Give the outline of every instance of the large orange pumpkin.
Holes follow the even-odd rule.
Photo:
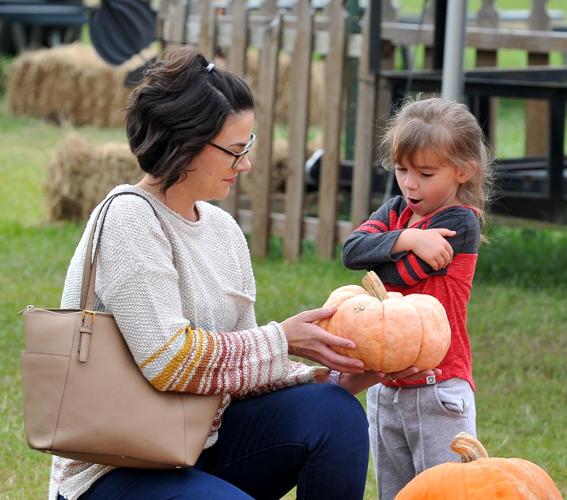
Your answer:
[[[405,296],[395,292],[387,292],[376,274],[371,271],[362,280],[364,288],[356,285],[349,285],[338,288],[331,293],[324,306],[336,306],[338,311],[330,318],[319,322],[320,326],[333,334],[353,340],[357,346],[355,350],[336,348],[337,352],[363,361],[366,369],[389,373],[403,370],[415,365],[421,370],[434,368],[442,361],[450,345],[450,329],[445,309],[437,299],[429,295],[421,294],[412,294]]]
[[[454,500],[485,500],[489,499],[514,500],[526,499],[541,500],[561,500],[562,496],[549,475],[536,464],[520,458],[490,458],[481,443],[468,433],[460,433],[452,440],[451,449],[460,455],[463,463],[445,463],[426,470],[418,475],[402,489],[396,497],[396,500],[437,500],[447,498]]]

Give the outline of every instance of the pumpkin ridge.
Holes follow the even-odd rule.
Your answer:
[[[516,471],[512,463],[494,462],[492,465],[503,474],[505,480],[513,482],[522,498],[529,500],[531,498],[535,499],[543,498],[538,495],[534,496],[534,492],[525,482],[521,481],[523,475],[516,473],[520,471]],[[523,473],[529,475],[531,481],[529,482],[533,483],[535,479],[527,466]]]
[[[421,337],[420,346],[417,354],[415,358],[412,363],[412,366],[416,366],[416,363],[418,359],[419,359],[423,349],[425,340],[424,329],[424,325],[420,309],[419,309],[413,304],[411,304],[414,309],[416,310],[418,318],[420,325]]]
[[[535,489],[530,487],[527,493],[534,495],[534,498],[541,499],[550,498],[554,497],[548,496],[548,492],[551,489],[546,489],[542,483],[541,479],[544,479],[549,488],[549,481],[547,477],[541,478],[541,472],[545,470],[536,464],[520,458],[509,459],[509,465],[510,465],[516,480],[521,480],[522,475],[529,475],[531,479],[530,484],[525,486],[534,486]],[[536,471],[540,473],[540,477],[539,478],[534,475]],[[530,497],[526,495],[526,499]]]
[[[377,347],[376,351],[378,356],[377,365],[381,370],[384,365],[384,340],[383,342],[384,333],[385,317],[386,313],[385,309],[382,304],[382,307],[380,313],[380,318],[378,324],[380,329],[379,333],[376,337],[376,341]]]
[[[403,370],[411,366],[415,356],[419,351],[419,347],[415,340],[418,333],[415,328],[416,320],[419,316],[415,308],[403,299],[387,299],[382,303],[384,308],[384,331],[389,332],[389,335],[384,335],[384,339],[386,347],[384,351],[385,355],[385,372],[393,372]]]

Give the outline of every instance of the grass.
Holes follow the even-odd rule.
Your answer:
[[[564,306],[567,278],[567,228],[555,225],[545,229],[533,224],[514,226],[494,224],[489,233],[491,243],[482,247],[469,316],[469,329],[474,352],[479,434],[491,453],[502,456],[518,456],[534,461],[547,470],[567,495],[567,456],[561,448],[567,437],[565,426],[567,390],[563,378],[564,353],[567,349],[567,310]],[[3,445],[0,451],[0,499],[32,499],[45,497],[49,471],[49,458],[26,448],[23,430],[20,389],[19,355],[23,347],[21,324],[17,312],[29,303],[46,306],[58,304],[67,265],[82,231],[81,224],[52,224],[45,220],[41,185],[44,178],[43,166],[66,132],[61,128],[33,119],[15,119],[0,110],[0,255],[1,324],[0,341],[0,439]],[[282,242],[274,239],[268,259],[253,262],[258,284],[257,314],[260,324],[273,319],[280,320],[298,311],[319,306],[330,290],[341,284],[358,282],[362,273],[345,270],[337,259],[328,263],[316,257],[312,244],[305,244],[305,256],[299,264],[286,264],[281,260]],[[122,140],[121,130],[85,128],[80,131],[94,141]],[[370,468],[367,486],[367,499],[375,498],[376,485]]]
[[[563,226],[542,227],[537,225],[497,223],[489,230],[491,243],[482,247],[469,314],[469,331],[473,348],[477,390],[478,432],[489,452],[494,455],[523,457],[544,467],[556,481],[563,494],[567,496],[567,455],[562,448],[567,441],[566,418],[567,387],[564,382],[564,354],[567,350],[567,310],[564,305],[567,285],[567,228]],[[21,322],[17,312],[28,304],[51,306],[58,304],[67,265],[82,231],[81,225],[68,223],[54,224],[46,220],[42,187],[45,175],[43,167],[66,132],[65,128],[28,118],[14,118],[8,115],[0,98],[0,343],[0,499],[33,499],[45,497],[49,473],[49,458],[27,448],[23,431],[19,359],[23,344]],[[332,289],[342,284],[358,282],[362,274],[344,269],[338,260],[324,262],[316,256],[312,245],[306,244],[304,259],[298,264],[285,264],[281,258],[281,241],[273,240],[269,258],[253,262],[258,286],[257,316],[260,324],[273,319],[281,320],[298,311],[319,306]],[[522,156],[523,151],[523,111],[519,101],[501,99],[499,108],[498,157]],[[95,143],[125,139],[122,130],[85,127],[80,132]],[[526,9],[532,4],[527,0],[501,0],[498,8]],[[511,52],[502,55],[502,65],[522,65],[522,56]],[[366,499],[376,498],[376,484],[369,469]],[[418,11],[421,1],[400,1],[402,10]],[[549,9],[563,9],[562,0],[549,0]],[[481,0],[470,0],[469,9],[477,10]],[[0,59],[0,74],[8,61]]]

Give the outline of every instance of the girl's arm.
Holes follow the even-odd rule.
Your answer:
[[[391,254],[395,254],[403,252],[412,252],[428,264],[435,271],[446,268],[451,262],[453,255],[453,248],[446,238],[452,237],[456,235],[456,231],[443,228],[422,229],[410,228],[402,231],[391,250]]]
[[[441,267],[442,261],[434,267],[422,257],[430,252],[434,260],[447,259],[434,254],[446,244],[450,245],[452,257],[460,253],[476,254],[480,240],[480,225],[476,214],[470,209],[463,207],[455,207],[447,210],[434,217],[427,229],[408,229],[403,231],[400,236],[401,240],[398,246],[392,245],[392,253],[388,262],[382,262],[371,268],[375,271],[384,282],[394,285],[410,287],[432,275],[442,275],[447,273],[447,266]],[[449,231],[453,231],[455,236],[449,236]],[[412,248],[417,250],[408,250]]]
[[[395,226],[391,222],[397,215],[402,198],[396,197],[388,201],[372,214],[368,220],[364,222],[348,237],[343,246],[342,257],[343,264],[348,268],[357,270],[368,269],[382,263],[391,261],[391,250],[402,230],[391,230]]]

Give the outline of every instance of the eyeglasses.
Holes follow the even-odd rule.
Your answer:
[[[250,151],[255,142],[256,138],[255,134],[252,133],[248,142],[240,153],[236,153],[228,149],[216,144],[212,142],[209,142],[210,145],[232,156],[234,159],[231,166],[232,169],[235,169],[239,163]]]

